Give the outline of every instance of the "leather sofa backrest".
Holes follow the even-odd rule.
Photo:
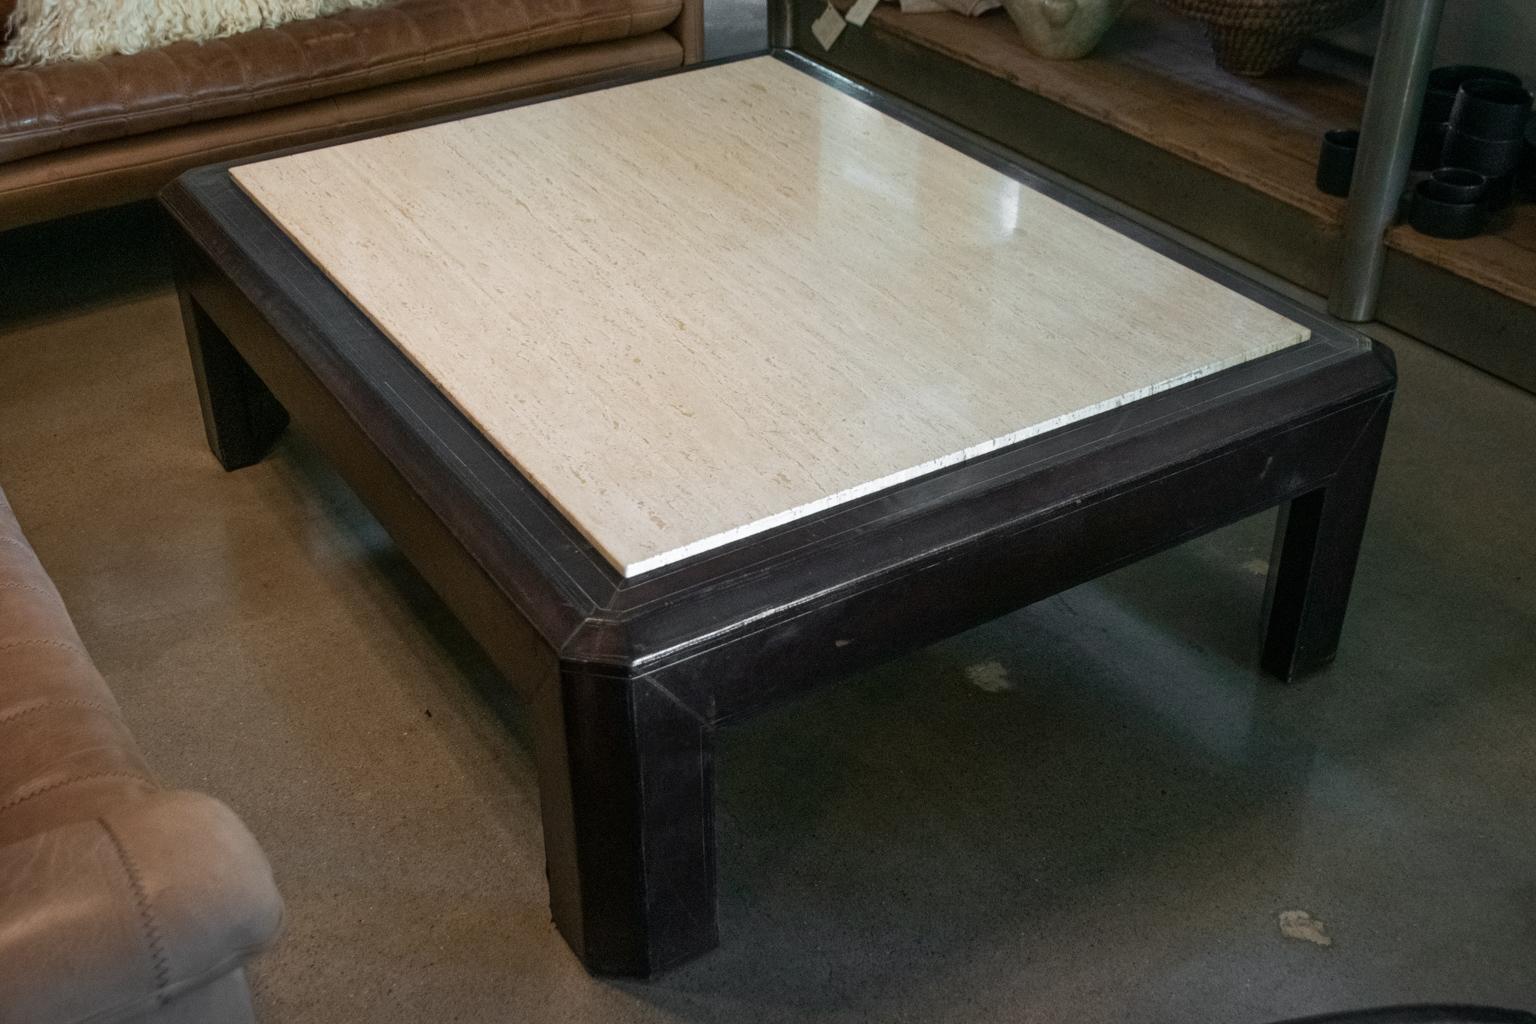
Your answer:
[[[334,15],[286,23],[204,43],[180,42],[130,55],[113,55],[94,61],[64,61],[27,68],[0,68],[0,164],[184,125],[236,117],[561,48],[640,36],[677,22],[683,0],[399,0],[384,7],[346,10]]]

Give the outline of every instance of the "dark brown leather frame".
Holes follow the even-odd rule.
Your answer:
[[[256,463],[293,416],[531,706],[553,918],[575,952],[594,973],[652,977],[717,944],[713,749],[717,730],[810,689],[976,625],[1243,517],[1280,507],[1267,593],[1261,665],[1284,680],[1322,668],[1336,653],[1396,379],[1390,350],[1023,169],[1005,152],[886,94],[860,86],[795,53],[780,52],[783,60],[1174,260],[1310,328],[1311,341],[652,572],[624,579],[237,187],[224,166],[186,174],[161,195],[170,217],[188,338],[211,450],[228,470]]]

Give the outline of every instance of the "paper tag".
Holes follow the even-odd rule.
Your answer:
[[[848,23],[862,27],[870,15],[878,5],[881,0],[859,0],[847,11],[844,17]]]
[[[812,24],[811,29],[813,34],[824,50],[830,51],[842,32],[846,25],[845,20],[829,2],[824,11]]]

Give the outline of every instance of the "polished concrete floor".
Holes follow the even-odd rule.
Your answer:
[[[1344,645],[1329,673],[1289,688],[1256,676],[1256,631],[1272,516],[1258,517],[859,677],[725,733],[720,765],[721,949],[651,985],[591,980],[569,954],[548,922],[532,758],[523,714],[481,655],[301,435],[290,434],[264,464],[226,476],[205,449],[173,294],[140,215],[0,237],[0,478],[153,763],[171,784],[210,791],[238,809],[268,850],[289,907],[286,934],[253,973],[265,1022],[840,1021],[1259,1022],[1369,1003],[1444,999],[1536,1006],[1536,399],[1407,339],[1393,339],[1403,379]],[[1322,923],[1329,945],[1283,934],[1280,915],[1300,910]]]

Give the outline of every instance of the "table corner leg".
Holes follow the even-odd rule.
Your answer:
[[[1266,628],[1261,663],[1267,673],[1288,682],[1322,669],[1333,660],[1338,647],[1372,495],[1390,408],[1390,395],[1375,408],[1345,452],[1338,469],[1324,486],[1298,496],[1281,506],[1266,589],[1264,613]]]
[[[713,729],[650,680],[567,668],[560,670],[559,681],[536,700],[536,736],[551,909],[557,927],[592,974],[649,978],[701,955],[718,945],[713,756]]]
[[[288,424],[288,415],[209,315],[183,286],[180,290],[182,316],[209,447],[225,470],[234,470],[255,464],[267,453]]]

